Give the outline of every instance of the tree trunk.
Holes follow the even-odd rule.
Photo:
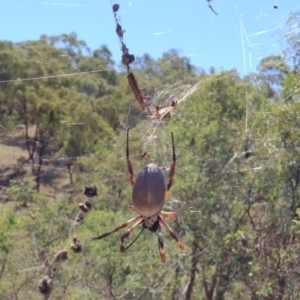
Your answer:
[[[192,295],[193,288],[197,270],[197,266],[198,260],[199,259],[198,252],[199,246],[194,237],[194,240],[192,244],[193,249],[192,252],[192,260],[190,274],[190,281],[187,290],[186,296],[186,300],[190,300]]]
[[[40,190],[40,179],[41,173],[43,162],[43,155],[44,151],[46,148],[46,144],[44,143],[43,136],[43,131],[40,131],[40,140],[38,156],[39,155],[38,163],[38,167],[36,175],[36,188],[39,193]]]

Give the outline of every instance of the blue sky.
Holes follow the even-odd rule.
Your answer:
[[[285,24],[290,12],[300,10],[300,1],[296,0],[219,0],[211,1],[211,5],[218,14],[217,17],[209,8],[206,0],[119,0],[120,8],[118,14],[121,19],[121,26],[125,29],[124,42],[129,48],[131,53],[138,57],[148,52],[153,58],[159,58],[163,52],[173,48],[180,50],[182,55],[189,56],[194,65],[208,70],[212,65],[218,70],[234,68],[245,74],[254,70],[262,57],[272,54],[280,53],[284,48],[283,36],[286,31]],[[118,65],[121,60],[121,54],[119,41],[115,31],[115,23],[111,7],[114,1],[107,0],[0,0],[0,5],[2,13],[0,31],[1,39],[16,42],[38,39],[42,34],[53,35],[76,32],[79,39],[83,39],[92,50],[106,44],[113,53],[113,58]],[[274,10],[274,4],[279,7]]]

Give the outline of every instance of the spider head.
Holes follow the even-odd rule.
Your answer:
[[[143,218],[143,227],[148,229],[152,232],[156,232],[158,229],[159,222],[158,215],[151,217],[147,217]]]

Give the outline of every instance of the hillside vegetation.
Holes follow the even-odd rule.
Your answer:
[[[0,41],[0,299],[204,299],[211,300],[234,299],[300,299],[299,235],[300,177],[300,91],[299,76],[300,44],[299,34],[286,36],[288,47],[282,56],[271,56],[263,59],[257,72],[241,78],[236,70],[217,72],[212,68],[208,73],[192,65],[187,57],[181,57],[176,50],[171,50],[155,61],[147,53],[131,66],[145,95],[157,96],[153,105],[162,105],[168,95],[179,96],[181,87],[197,90],[173,108],[170,114],[160,121],[153,121],[141,110],[128,85],[126,72],[117,72],[108,47],[104,46],[92,52],[75,34],[56,36],[43,36],[38,40],[15,44],[7,41]],[[132,193],[125,158],[127,126],[131,128],[129,144],[131,160],[135,176],[144,165],[154,161],[161,167],[167,181],[172,163],[171,131],[174,135],[177,161],[174,183],[163,210],[177,211],[177,219],[168,222],[186,246],[182,252],[167,232],[163,231],[167,263],[160,262],[156,233],[145,230],[136,242],[124,253],[119,253],[119,239],[124,230],[99,241],[90,238],[109,231],[137,215],[129,208]],[[84,191],[86,186],[96,185],[98,195],[90,199],[92,207],[86,214],[80,211],[78,204],[87,201]],[[39,280],[48,275],[52,288],[42,294],[38,287]],[[75,234],[83,249],[80,253],[70,250]],[[127,246],[139,234],[137,229],[125,242]],[[298,13],[290,17],[288,26],[300,18]]]

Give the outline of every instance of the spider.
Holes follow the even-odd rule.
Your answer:
[[[126,249],[124,246],[124,240],[130,235],[132,231],[140,225],[143,225],[143,229],[146,228],[153,232],[157,232],[158,236],[158,244],[162,264],[166,261],[164,247],[161,224],[166,228],[170,235],[176,242],[180,249],[184,250],[184,247],[180,240],[166,222],[162,216],[169,216],[173,220],[176,216],[176,212],[170,212],[162,211],[163,206],[173,182],[173,178],[175,173],[176,158],[173,133],[171,133],[172,140],[173,160],[169,177],[169,181],[166,187],[164,176],[157,164],[151,163],[142,168],[142,169],[138,174],[134,182],[133,170],[129,156],[129,148],[128,144],[129,134],[129,130],[128,128],[127,133],[126,158],[130,184],[133,188],[132,197],[133,205],[129,207],[139,215],[127,221],[113,230],[92,239],[101,239],[106,237],[113,233],[118,231],[136,221],[137,222],[120,237],[120,251],[124,252],[133,244],[131,243]]]

